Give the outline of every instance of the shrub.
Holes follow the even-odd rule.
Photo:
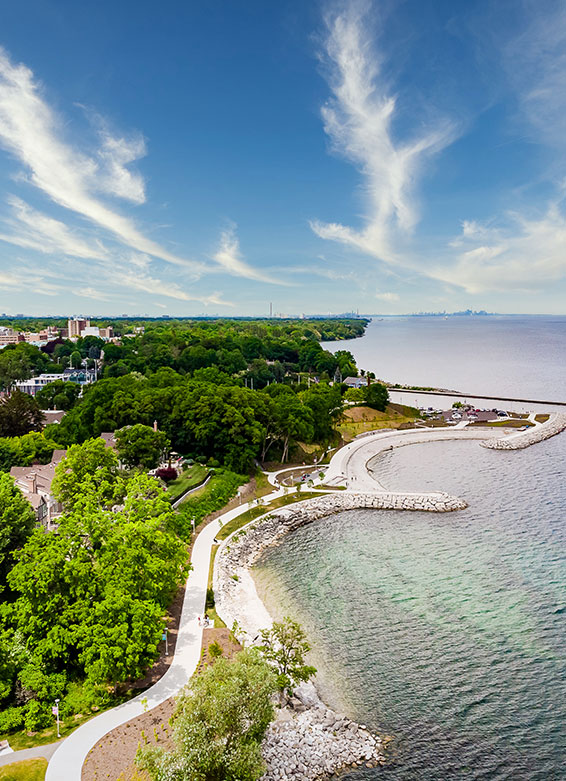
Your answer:
[[[216,640],[208,646],[208,651],[211,657],[214,659],[218,658],[223,655],[223,650],[220,644]]]
[[[176,516],[177,522],[177,532],[183,539],[189,539],[192,529],[192,518],[195,522],[195,527],[199,525],[205,517],[225,506],[230,499],[235,495],[239,486],[248,480],[247,476],[237,474],[228,470],[218,469],[200,494],[188,500],[181,505]]]
[[[172,467],[164,467],[156,470],[156,477],[161,478],[165,483],[170,482],[177,478],[177,470]]]
[[[24,724],[24,708],[20,707],[11,707],[0,712],[0,733],[12,732],[21,729]]]
[[[51,706],[45,705],[34,699],[27,704],[25,710],[26,710],[24,723],[26,730],[31,732],[36,731],[48,726],[52,723]]]

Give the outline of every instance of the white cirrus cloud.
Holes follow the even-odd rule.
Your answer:
[[[188,293],[175,282],[160,280],[141,268],[136,269],[118,268],[108,272],[106,283],[110,282],[121,290],[135,291],[157,295],[184,301],[196,301],[205,305],[236,306],[233,302],[223,300],[221,294],[217,292],[207,295],[200,295],[193,293]]]
[[[55,203],[79,215],[107,231],[123,245],[194,272],[195,277],[207,269],[204,265],[178,256],[143,234],[132,220],[106,205],[95,193],[102,192],[126,198],[131,201],[140,202],[144,199],[143,184],[139,176],[127,172],[126,165],[144,151],[139,140],[134,142],[113,138],[108,132],[103,138],[97,159],[80,151],[65,140],[61,124],[44,98],[31,70],[22,64],[13,64],[5,51],[0,48],[0,144],[22,164],[27,174],[27,181],[45,194]]]
[[[390,302],[395,302],[400,299],[399,295],[393,292],[378,292],[375,294],[375,298],[383,301]]]
[[[7,200],[11,208],[12,215],[4,221],[10,232],[6,233],[0,233],[0,240],[25,248],[34,250],[46,254],[62,254],[72,257],[82,258],[101,259],[107,257],[107,251],[99,241],[90,242],[82,238],[77,231],[73,231],[64,223],[34,209],[21,199],[10,195]]]
[[[134,135],[130,138],[113,136],[104,126],[100,132],[101,140],[101,146],[97,154],[102,163],[101,175],[94,183],[101,191],[130,201],[136,204],[144,203],[146,198],[144,180],[140,173],[131,170],[126,166],[146,155],[146,146],[143,137]]]
[[[410,234],[418,219],[414,193],[425,161],[450,143],[454,137],[454,126],[446,121],[408,141],[397,140],[392,129],[396,111],[396,97],[389,92],[382,70],[380,58],[373,48],[368,31],[367,4],[353,0],[341,11],[329,16],[326,21],[328,30],[324,53],[329,69],[329,82],[333,95],[322,109],[324,127],[335,151],[355,165],[363,176],[367,210],[364,227],[360,230],[337,223],[310,222],[312,229],[321,238],[340,242],[388,263],[403,263],[404,259],[396,248],[397,240]]]
[[[518,290],[533,292],[550,283],[566,279],[566,220],[563,201],[559,200],[550,203],[545,213],[531,218],[519,213],[508,213],[506,223],[498,226],[464,222],[462,235],[450,243],[450,247],[460,247],[462,251],[446,267],[431,266],[427,272],[432,277],[462,288],[471,293]]]
[[[75,293],[77,296],[93,300],[107,301],[111,300],[110,296],[92,287],[88,286],[86,287],[82,287],[76,290]]]
[[[516,4],[521,12],[519,30],[515,24],[513,33],[509,34],[507,25],[502,35],[503,39],[496,42],[497,51],[501,52],[502,60],[509,82],[516,94],[522,118],[527,120],[528,125],[521,121],[521,133],[529,132],[532,140],[545,143],[563,150],[566,145],[566,7],[563,0],[546,0],[544,3],[522,0]]]
[[[243,260],[237,235],[236,235],[236,225],[231,225],[222,231],[218,247],[212,258],[220,267],[232,275],[248,278],[253,280],[275,284],[285,284],[284,282],[265,274],[251,266]]]
[[[16,273],[2,271],[0,274],[0,290],[31,292],[35,295],[43,295],[54,296],[64,291],[65,287],[45,280],[44,276],[40,273],[32,273],[28,272],[24,273],[20,270],[20,264],[18,264],[18,272]]]

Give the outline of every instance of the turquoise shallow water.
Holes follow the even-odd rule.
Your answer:
[[[413,490],[442,488],[468,499],[468,510],[447,514],[358,511],[343,513],[305,527],[288,536],[282,545],[267,552],[256,569],[257,588],[275,615],[291,614],[303,622],[315,647],[314,662],[319,667],[319,685],[329,704],[394,737],[386,775],[394,779],[541,779],[566,779],[566,487],[563,467],[566,454],[565,434],[515,454],[491,451],[471,442],[435,443],[401,448],[380,457],[374,465],[387,488]],[[379,771],[356,771],[356,779],[374,779]]]

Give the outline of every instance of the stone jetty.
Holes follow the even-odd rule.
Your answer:
[[[229,627],[236,620],[241,623],[239,616],[238,593],[250,567],[257,561],[265,549],[279,543],[287,533],[319,519],[340,512],[362,508],[371,509],[438,512],[449,512],[467,508],[467,502],[444,492],[430,493],[411,493],[377,492],[360,494],[347,491],[323,495],[286,507],[268,513],[228,538],[217,554],[213,583],[216,607]],[[255,634],[261,627],[253,626],[252,630]]]
[[[500,450],[516,450],[525,448],[554,436],[560,433],[566,429],[566,414],[562,413],[556,413],[551,415],[546,422],[520,432],[514,433],[501,438],[487,440],[480,443],[483,447]]]
[[[217,612],[229,627],[237,621],[247,644],[254,644],[261,629],[271,625],[271,619],[259,597],[249,570],[266,548],[279,543],[287,533],[308,523],[342,511],[364,508],[449,512],[467,507],[463,500],[445,493],[398,493],[388,492],[356,493],[345,491],[321,496],[270,512],[236,532],[223,543],[216,557],[213,584]],[[320,700],[313,684],[304,684],[297,688],[289,706],[279,711],[277,719],[269,726],[262,749],[268,767],[262,781],[313,781],[326,778],[345,767],[377,767],[385,762],[384,751],[386,740],[366,728],[327,708]]]

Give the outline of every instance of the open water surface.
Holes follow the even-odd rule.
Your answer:
[[[443,489],[466,498],[469,509],[447,514],[360,510],[339,514],[301,528],[265,554],[255,571],[259,592],[274,616],[292,615],[304,624],[314,647],[314,662],[319,668],[318,683],[328,704],[393,737],[386,771],[364,769],[346,776],[350,781],[375,779],[380,775],[405,781],[434,781],[441,779],[560,781],[566,778],[566,488],[563,465],[566,454],[566,433],[524,450],[508,453],[481,448],[477,442],[447,442],[408,446],[381,455],[374,464],[385,487],[402,490]]]
[[[478,316],[442,317],[397,317],[373,318],[362,338],[344,341],[322,343],[323,347],[333,352],[346,349],[352,352],[359,368],[375,372],[377,378],[393,383],[451,389],[472,395],[479,394],[566,402],[566,316],[522,316]]]

